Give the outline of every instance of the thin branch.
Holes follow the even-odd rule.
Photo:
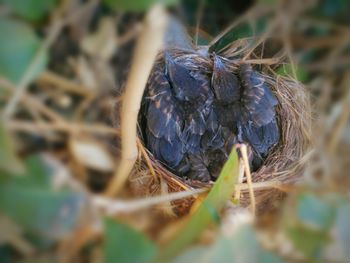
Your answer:
[[[241,151],[244,164],[245,172],[247,180],[248,187],[251,203],[251,208],[253,215],[255,215],[256,205],[255,197],[253,188],[252,183],[252,179],[248,157],[247,150],[247,146],[243,144],[240,148]]]
[[[112,196],[116,194],[123,186],[137,158],[137,148],[136,144],[137,138],[137,119],[141,101],[146,84],[158,51],[161,48],[164,30],[165,30],[167,17],[162,6],[154,6],[148,14],[144,22],[144,28],[139,37],[135,51],[132,64],[128,78],[122,105],[121,124],[121,128],[122,158],[119,167],[106,190],[105,195]]]
[[[64,90],[64,91],[71,92],[81,95],[90,97],[96,95],[96,92],[93,91],[87,87],[84,86],[80,84],[78,84],[59,75],[53,72],[49,71],[44,71],[39,77],[36,81],[40,83],[48,83],[53,85]]]
[[[49,131],[58,132],[63,132],[75,134],[81,132],[87,132],[95,134],[112,135],[119,135],[119,131],[111,127],[102,125],[98,123],[91,123],[87,124],[81,123],[68,123],[64,122],[48,123],[36,123],[29,121],[11,120],[5,125],[10,129],[16,131],[35,133],[39,134],[43,132]]]
[[[196,47],[198,45],[199,31],[200,25],[202,18],[205,4],[205,0],[200,0],[199,2],[199,6],[196,15],[196,24],[195,39],[195,43]]]
[[[128,213],[132,212],[152,206],[170,202],[173,201],[189,197],[202,193],[209,191],[209,189],[205,188],[204,189],[200,189],[171,193],[167,195],[158,196],[150,197],[134,200],[126,201],[128,200],[115,200],[101,196],[97,196],[93,197],[92,201],[95,206],[100,209],[105,209],[107,215],[114,215],[120,213]]]

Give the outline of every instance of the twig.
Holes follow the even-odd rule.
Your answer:
[[[155,177],[156,177],[156,174],[154,170],[153,166],[149,157],[143,145],[140,140],[137,140],[138,146],[139,149],[141,153],[144,158],[149,169],[151,174]]]
[[[255,182],[253,182],[251,186],[252,186],[253,190],[259,190],[273,188],[281,190],[283,190],[287,187],[290,186],[281,182],[272,180],[274,181]],[[240,183],[235,186],[236,188],[237,189],[241,191],[248,190],[249,190],[249,185],[246,183]]]
[[[64,120],[61,116],[54,111],[52,110],[44,104],[39,100],[33,96],[24,91],[23,95],[26,95],[20,98],[23,102],[25,104],[31,108],[29,109],[35,108],[47,117],[55,121],[59,122],[63,122]],[[6,89],[12,93],[16,92],[16,86],[8,81],[2,78],[0,78],[0,83],[1,87]]]
[[[244,164],[245,172],[247,180],[248,187],[251,203],[251,209],[254,216],[255,214],[256,206],[255,197],[253,189],[252,180],[248,158],[247,150],[247,146],[243,144],[243,145],[239,146],[241,151]]]
[[[239,168],[239,174],[237,183],[235,187],[235,191],[234,200],[238,200],[239,202],[241,194],[241,190],[242,188],[237,186],[242,184],[244,177],[244,165],[240,159]]]
[[[126,90],[123,98],[121,119],[122,157],[121,162],[105,193],[108,196],[113,196],[122,188],[128,176],[132,169],[137,157],[137,149],[136,145],[137,137],[137,118],[144,89],[158,51],[160,48],[162,43],[163,35],[166,25],[166,16],[163,7],[159,6],[154,6],[148,14],[144,22],[144,28],[139,37],[135,51],[133,61],[126,86]]]
[[[93,197],[92,201],[96,208],[105,209],[107,215],[114,215],[120,213],[128,213],[133,212],[137,210],[164,203],[166,203],[180,199],[186,198],[195,195],[209,191],[209,189],[205,188],[203,189],[199,189],[179,192],[171,193],[167,195],[157,196],[128,201],[126,200],[120,201],[122,200],[114,200],[107,197],[97,196]]]
[[[41,82],[45,83],[49,83],[62,89],[69,92],[73,92],[78,94],[90,97],[91,96],[96,95],[96,93],[90,89],[80,84],[74,83],[74,82],[63,77],[53,72],[49,71],[45,71],[38,77],[37,82],[41,83]]]
[[[10,120],[6,124],[9,129],[17,131],[21,131],[35,133],[39,133],[47,131],[63,132],[70,133],[88,132],[91,133],[109,135],[120,135],[119,131],[111,127],[105,126],[98,123],[91,123],[87,124],[59,122],[53,123],[36,123],[28,121]]]
[[[198,9],[196,13],[196,24],[195,39],[195,43],[196,47],[198,45],[199,31],[200,25],[202,18],[205,4],[205,0],[200,0]]]
[[[122,35],[117,38],[117,42],[118,46],[121,46],[127,43],[133,39],[140,33],[142,29],[142,24],[141,26],[138,22],[137,24],[132,27],[132,28]]]
[[[209,46],[213,46],[216,43],[225,35],[234,28],[238,26],[240,24],[246,21],[251,17],[255,17],[258,18],[263,16],[269,13],[274,9],[272,8],[267,6],[263,8],[261,6],[255,5],[245,13],[241,16],[233,21],[229,26],[213,39],[209,44]]]

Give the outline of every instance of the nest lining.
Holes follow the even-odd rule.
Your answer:
[[[280,128],[280,141],[270,151],[262,166],[256,172],[252,173],[252,178],[254,183],[267,183],[268,187],[264,187],[255,191],[258,208],[262,208],[269,204],[269,200],[274,200],[281,195],[280,191],[272,190],[273,186],[295,183],[299,179],[303,169],[304,158],[310,141],[310,110],[309,99],[303,85],[293,79],[279,76],[274,73],[267,65],[259,64],[260,71],[272,91],[277,98],[279,102],[275,109],[278,123]],[[167,183],[169,192],[175,192],[187,189],[201,187],[210,187],[211,183],[203,183],[196,181],[192,181],[175,175],[153,157],[151,153],[147,151],[149,161],[147,163],[143,157],[137,164],[131,175],[130,180],[132,188],[145,195],[153,195],[160,191],[162,181]],[[196,58],[196,70],[200,70],[210,74],[212,69],[212,64],[210,59],[194,52],[179,50],[172,50],[171,53],[175,59],[179,58],[183,61],[189,61]],[[173,203],[174,211],[178,214],[186,213],[186,208],[189,208],[194,198],[187,198]],[[240,199],[240,203],[244,206],[249,205],[249,197],[247,189],[243,189]],[[237,71],[237,65],[245,63],[241,58],[234,57],[234,59],[230,58],[232,71]],[[161,65],[163,60],[163,53],[160,53],[157,58],[156,65]],[[149,166],[152,165],[157,177],[151,174]],[[193,64],[184,65],[190,68],[194,66]]]

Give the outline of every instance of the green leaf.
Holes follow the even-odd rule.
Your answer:
[[[0,185],[15,186],[19,186],[37,188],[42,188],[46,189],[50,187],[50,171],[48,167],[43,163],[41,158],[37,155],[34,155],[27,158],[24,163],[25,169],[23,172],[14,174],[3,174],[3,176],[0,180]]]
[[[310,193],[305,193],[298,196],[297,211],[297,217],[300,222],[304,225],[313,228],[311,229],[322,230],[327,231],[331,226],[334,220],[335,215],[335,211],[334,207],[325,200]]]
[[[292,64],[285,64],[277,68],[276,73],[282,76],[293,76]],[[300,65],[295,67],[296,78],[301,82],[306,82],[309,78],[308,74],[304,68]]]
[[[322,254],[322,249],[328,244],[330,240],[328,232],[312,230],[305,227],[299,226],[294,226],[296,227],[291,227],[287,229],[287,233],[290,238],[293,242],[294,246],[306,256],[309,260],[318,262],[321,258]]]
[[[36,21],[44,17],[48,12],[52,10],[56,3],[56,0],[2,0],[5,4],[11,8],[16,14],[24,18],[34,21]]]
[[[335,223],[335,236],[339,241],[341,249],[342,255],[340,255],[344,257],[344,262],[346,262],[346,260],[350,259],[350,224],[349,225],[350,219],[350,205],[348,204],[344,204],[346,205],[342,205],[337,208],[337,213]]]
[[[13,19],[2,17],[0,20],[0,34],[2,36],[0,43],[0,75],[3,75],[15,84],[17,84],[30,65],[37,52],[41,42],[32,29],[24,23]],[[45,52],[41,52],[38,58],[38,62],[33,70],[33,74],[29,77],[32,80],[45,68],[47,60],[47,55]]]
[[[153,259],[156,253],[156,246],[146,237],[142,234],[138,232],[126,225],[115,221],[111,219],[106,219],[104,227],[105,234],[104,255],[104,262],[109,263],[141,263],[150,262],[151,259]]]
[[[104,3],[108,6],[119,11],[119,10],[126,11],[130,11],[139,12],[148,10],[150,7],[156,4],[171,5],[175,4],[179,0],[103,0]]]
[[[241,227],[235,234],[232,238],[221,238],[216,245],[216,250],[213,256],[213,260],[210,262],[251,262],[268,263],[272,263],[283,262],[278,257],[262,249],[260,245],[257,240],[256,236],[252,227],[247,225]]]
[[[198,246],[190,249],[176,258],[172,263],[180,263],[184,262],[199,263],[205,262],[216,263],[214,262],[227,263],[243,262],[252,263],[254,262],[259,263],[278,263],[283,262],[280,258],[265,250],[261,247],[257,240],[256,235],[251,227],[247,225],[240,228],[232,237],[219,237],[217,241],[211,246]]]
[[[239,171],[238,157],[235,148],[231,153],[221,172],[219,177],[206,198],[194,214],[178,232],[174,239],[162,249],[159,259],[161,262],[171,258],[189,245],[198,238],[198,237],[207,226],[212,223],[217,223],[219,218],[218,216],[221,210],[224,206],[227,200],[231,199],[237,179]]]
[[[50,238],[58,238],[70,231],[75,226],[84,201],[83,196],[78,193],[68,192],[60,192],[50,189],[50,174],[48,169],[41,163],[39,158],[34,157],[26,160],[26,174],[15,176],[3,176],[0,181],[0,211],[8,216],[26,230],[31,233],[43,235]]]
[[[15,152],[14,146],[11,138],[4,126],[3,123],[0,123],[0,171],[4,171],[8,173],[19,173],[23,172],[23,166],[22,164],[18,158]]]

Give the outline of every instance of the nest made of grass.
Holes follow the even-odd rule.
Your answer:
[[[279,143],[273,147],[262,165],[256,172],[252,173],[253,188],[256,200],[257,210],[263,210],[272,205],[278,199],[283,196],[288,186],[297,182],[302,174],[304,165],[307,158],[307,151],[310,141],[310,111],[309,98],[302,84],[291,78],[285,77],[275,74],[269,66],[262,63],[259,64],[255,59],[254,66],[265,78],[268,85],[279,101],[276,112],[281,134]],[[129,179],[130,185],[132,190],[139,195],[144,196],[164,193],[164,184],[167,192],[175,192],[202,187],[210,187],[213,182],[205,183],[194,181],[177,176],[170,172],[167,168],[154,158],[151,153],[143,149],[144,156],[137,162]],[[199,70],[210,73],[212,66],[210,58],[195,52],[175,49],[170,51],[172,55],[176,59],[188,58],[190,60],[195,59],[197,63],[186,65],[190,68],[196,66]],[[177,214],[181,214],[186,213],[194,200],[194,197],[172,202],[173,211]],[[241,194],[239,199],[241,206],[248,206],[250,202],[247,185],[245,184],[246,178],[244,178],[241,187]],[[232,68],[236,69],[239,64],[246,63],[235,54],[226,52],[224,56],[232,59]],[[160,53],[155,64],[162,67],[163,61],[163,53]]]

